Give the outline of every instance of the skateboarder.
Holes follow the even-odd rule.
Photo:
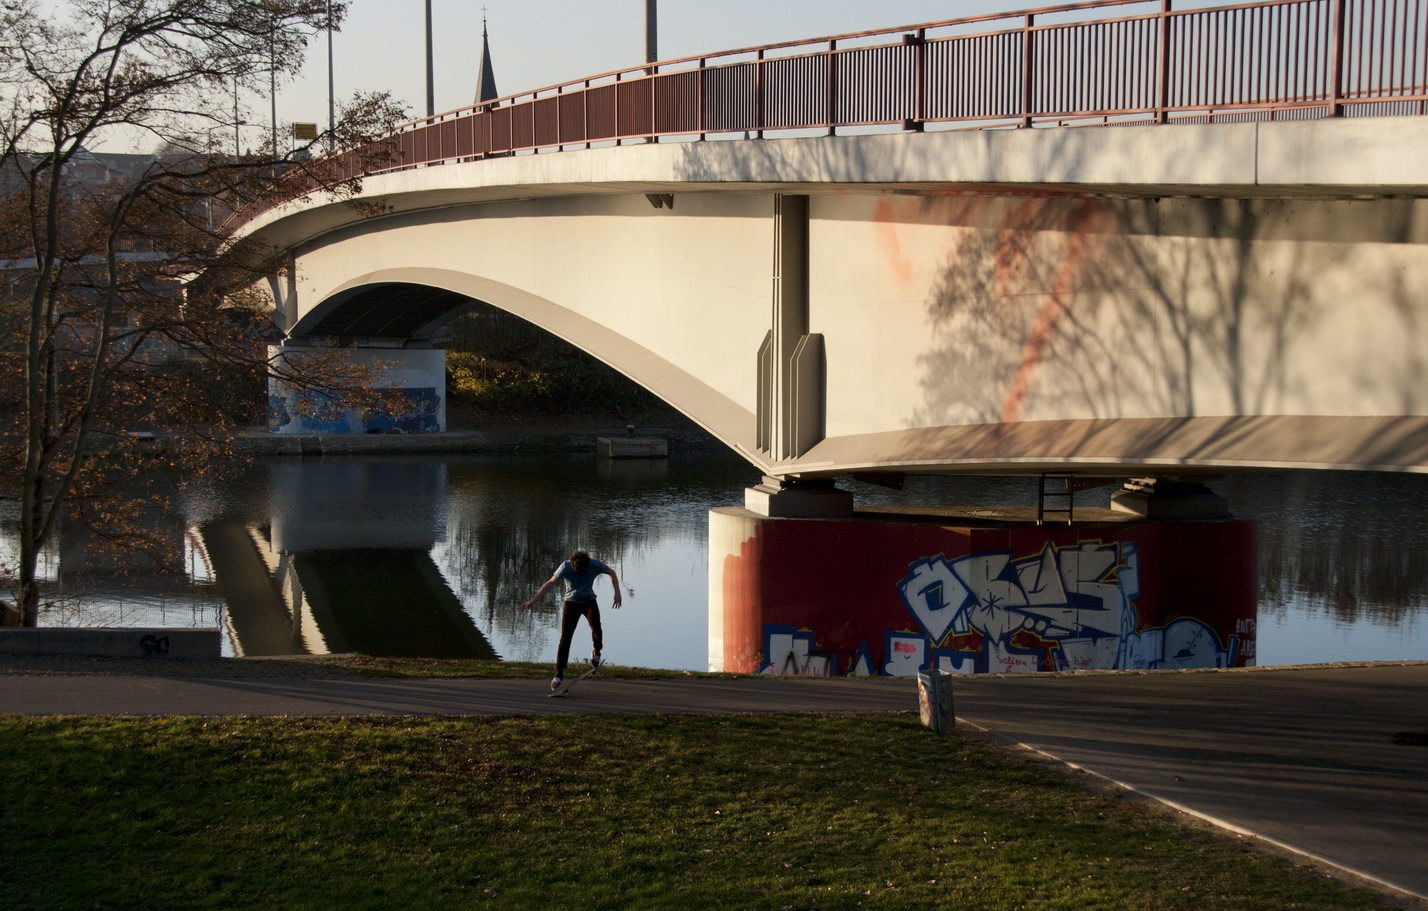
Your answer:
[[[596,668],[600,665],[603,640],[598,603],[592,586],[600,575],[609,575],[614,589],[613,607],[617,609],[623,604],[619,581],[615,571],[583,550],[577,550],[557,568],[552,577],[543,584],[534,597],[521,605],[522,610],[528,610],[563,578],[566,582],[567,590],[561,618],[561,636],[558,650],[554,677],[550,685],[552,691],[558,690],[562,684],[567,666],[571,641],[580,617],[584,616],[591,630],[592,642],[591,665]]]

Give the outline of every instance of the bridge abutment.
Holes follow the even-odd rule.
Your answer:
[[[269,377],[268,431],[277,434],[350,433],[428,433],[446,430],[445,350],[429,348],[382,347],[378,348],[284,346],[270,348],[269,359],[277,363],[278,376]],[[311,374],[319,380],[309,387],[293,380]],[[291,373],[294,379],[284,379],[284,373]]]

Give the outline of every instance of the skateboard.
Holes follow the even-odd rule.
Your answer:
[[[592,675],[597,673],[603,663],[600,665],[593,665],[578,676],[565,682],[560,688],[548,694],[548,698],[561,697],[567,696],[570,689],[577,683]]]

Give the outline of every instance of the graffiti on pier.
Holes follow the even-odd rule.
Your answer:
[[[759,669],[759,673],[778,675],[825,676],[830,675],[830,656],[817,652],[814,634],[809,630],[802,630],[790,625],[769,624],[764,627],[764,641],[763,654],[768,658]]]
[[[962,673],[1051,670],[1232,667],[1236,642],[1222,645],[1217,634],[1199,619],[1182,617],[1161,628],[1142,628],[1135,602],[1140,595],[1139,555],[1134,543],[1083,541],[1065,548],[1046,541],[1039,552],[1019,557],[1010,551],[976,553],[950,560],[941,554],[915,561],[898,585],[902,600],[921,631],[937,667]],[[888,674],[915,673],[894,649],[908,645],[907,637],[890,641],[889,660],[882,670]]]
[[[436,388],[423,388],[385,388],[371,391],[372,404],[358,404],[314,390],[290,390],[269,393],[269,431],[276,433],[427,433],[442,431],[440,397]]]
[[[880,662],[874,662],[872,645],[865,639],[854,654],[842,656],[820,649],[816,630],[775,623],[764,624],[761,673],[823,676],[841,673],[910,676],[930,667],[961,673],[1107,669],[1206,668],[1235,666],[1240,634],[1222,639],[1210,625],[1195,617],[1179,616],[1160,626],[1144,622],[1136,602],[1141,596],[1140,553],[1133,542],[1088,540],[1060,546],[1046,539],[1035,552],[1019,554],[1012,550],[984,551],[951,558],[942,553],[913,561],[895,587],[913,627],[883,630]]]

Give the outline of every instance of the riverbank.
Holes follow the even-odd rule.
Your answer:
[[[258,427],[243,431],[235,439],[238,449],[255,455],[284,456],[396,453],[506,453],[595,452],[598,437],[619,438],[631,433],[624,427],[597,426],[586,429],[556,430],[545,427],[460,430],[421,434],[326,434],[294,435],[272,434]],[[723,445],[703,431],[661,426],[636,428],[636,436],[666,440],[670,452],[710,451]]]
[[[464,411],[449,414],[447,431],[418,434],[272,434],[262,427],[244,427],[233,439],[240,450],[256,455],[294,455],[404,453],[516,453],[595,452],[597,438],[639,437],[666,440],[670,452],[699,452],[725,448],[723,443],[673,410],[659,414],[625,415],[566,414],[534,411],[500,414]]]
[[[219,442],[247,455],[272,456],[391,454],[484,454],[595,453],[598,438],[639,437],[666,440],[669,453],[727,451],[726,446],[699,426],[672,414],[648,423],[622,423],[620,416],[530,414],[497,416],[478,422],[464,422],[445,431],[419,434],[391,433],[357,434],[275,434],[257,425],[221,431],[210,428],[162,428],[131,431],[134,437],[148,452],[160,452]],[[5,438],[18,447],[18,438]]]

